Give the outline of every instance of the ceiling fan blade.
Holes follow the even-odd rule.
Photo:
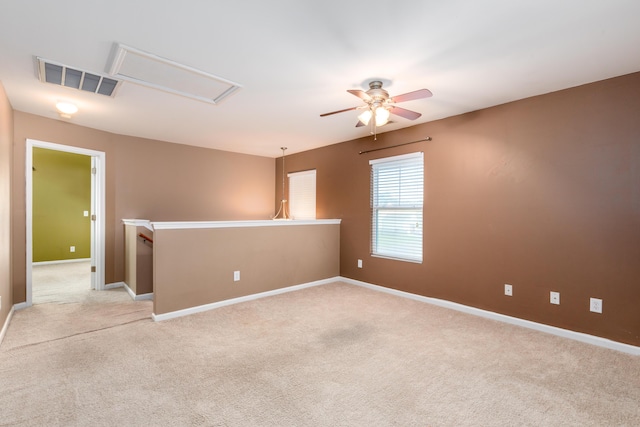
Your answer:
[[[361,90],[348,90],[346,91],[356,96],[365,101],[369,101],[372,100],[371,96],[369,95],[365,92]]]
[[[421,89],[416,91],[415,91],[396,96],[391,98],[391,102],[396,103],[404,102],[417,99],[427,98],[433,95],[428,89]]]
[[[410,120],[414,120],[420,117],[421,117],[421,113],[416,112],[398,107],[393,105],[390,109],[390,113],[406,118]]]
[[[357,109],[359,107],[351,107],[353,108],[349,108],[341,110],[331,112],[322,114],[321,113],[320,117],[323,117],[335,114],[340,113]]]

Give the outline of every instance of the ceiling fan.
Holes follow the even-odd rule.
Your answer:
[[[422,89],[392,97],[389,94],[386,90],[382,88],[383,82],[376,80],[369,83],[370,90],[366,91],[359,90],[347,90],[347,91],[363,100],[366,104],[362,106],[354,107],[322,114],[319,117],[323,117],[339,113],[355,110],[364,110],[358,117],[358,122],[355,127],[360,127],[371,123],[372,127],[372,132],[375,136],[375,128],[388,124],[390,113],[410,120],[414,120],[420,117],[421,113],[405,109],[394,105],[394,104],[418,99],[431,97],[432,93],[427,89]]]

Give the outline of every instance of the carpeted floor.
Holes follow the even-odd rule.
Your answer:
[[[86,261],[52,264],[37,264],[32,267],[32,296],[33,304],[81,302],[86,297],[91,285],[90,261]]]
[[[88,297],[81,303],[42,305],[16,312],[0,352],[0,425],[123,426],[640,426],[640,358],[342,283],[333,283],[158,323],[150,321],[151,301],[132,302],[122,290],[101,292],[99,304]]]

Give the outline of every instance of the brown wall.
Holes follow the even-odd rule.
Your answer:
[[[125,218],[140,218],[154,220],[216,220],[267,219],[273,214],[274,180],[273,159],[232,153],[113,134],[16,111],[14,115],[14,139],[12,192],[13,226],[13,302],[18,303],[26,300],[25,257],[25,144],[27,138],[102,151],[106,154],[106,283],[124,281],[124,230],[121,220]]]
[[[316,168],[317,172],[317,218],[341,218],[341,272],[343,276],[430,297],[435,297],[487,310],[640,346],[640,73],[624,76],[379,135],[377,141],[367,137],[286,157],[287,172]],[[416,264],[370,257],[369,160],[416,151],[425,152],[424,263]],[[360,151],[418,140],[428,135],[434,140],[361,155]],[[589,313],[589,297],[603,298],[603,314]],[[275,201],[280,198],[281,161],[277,161]],[[549,304],[549,291],[561,292],[561,305]],[[513,297],[503,296],[503,284],[513,284]],[[357,269],[357,259],[363,259],[364,269]]]
[[[13,111],[0,81],[0,295],[2,302],[0,309],[0,331],[4,325],[13,303],[11,280],[12,269],[11,264],[11,182],[12,160],[13,128]]]
[[[340,224],[294,225],[230,228],[190,229],[156,229],[154,233],[154,313],[158,315],[184,309],[235,298],[334,277],[339,275]],[[233,282],[233,271],[240,271],[240,281]]]

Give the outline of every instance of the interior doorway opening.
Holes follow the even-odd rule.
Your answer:
[[[97,290],[104,290],[105,286],[105,161],[105,153],[93,150],[42,141],[27,139],[26,150],[26,305],[30,307],[33,303],[34,224],[33,176],[34,172],[33,155],[34,149],[41,148],[62,152],[77,154],[90,157],[91,163],[91,195],[89,216],[90,224],[90,262],[87,266],[90,270],[90,288]]]

